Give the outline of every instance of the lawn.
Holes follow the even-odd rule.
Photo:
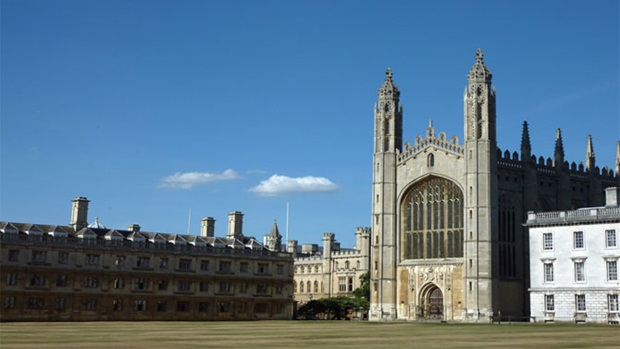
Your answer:
[[[98,322],[32,323],[0,323],[0,345],[1,349],[24,348],[167,348],[375,348],[598,348],[620,348],[620,327],[603,325],[549,324],[518,323],[497,325],[456,324],[380,323],[338,321],[257,321],[253,322]]]

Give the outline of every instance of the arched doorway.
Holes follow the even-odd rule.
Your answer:
[[[421,302],[423,310],[422,317],[429,320],[443,320],[444,316],[444,308],[443,293],[438,286],[432,285],[422,294]]]

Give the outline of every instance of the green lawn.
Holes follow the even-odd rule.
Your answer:
[[[533,324],[519,323],[496,325],[456,324],[380,323],[337,321],[257,321],[253,322],[100,322],[46,323],[0,323],[0,349],[19,348],[182,348],[380,348],[542,348],[620,348],[620,327],[603,325],[549,324]]]

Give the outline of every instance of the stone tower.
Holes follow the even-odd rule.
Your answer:
[[[496,206],[497,202],[496,133],[496,93],[491,84],[492,74],[484,64],[482,50],[476,52],[476,61],[468,75],[468,84],[464,93],[465,141],[466,166],[465,171],[465,216],[464,258],[466,262],[464,273],[465,298],[464,311],[471,317],[475,317],[492,314],[493,308],[497,295],[496,275],[493,266],[497,264],[498,256],[494,244],[497,240],[497,221]]]
[[[371,271],[371,314],[381,318],[386,317],[394,320],[396,314],[396,263],[397,245],[396,226],[397,222],[396,173],[397,155],[402,147],[402,116],[403,110],[399,103],[400,92],[392,80],[392,73],[389,68],[386,72],[385,80],[378,92],[378,101],[375,105],[374,118],[374,138],[372,209],[373,254],[378,268]]]
[[[88,213],[88,208],[89,200],[85,197],[76,197],[72,202],[72,209],[70,225],[76,232],[88,225],[87,221]]]
[[[278,225],[277,227],[277,223],[274,219],[274,223],[272,229],[270,233],[264,235],[264,245],[271,251],[280,252],[282,249],[282,236],[279,232]]]

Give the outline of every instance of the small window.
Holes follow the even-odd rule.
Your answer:
[[[575,262],[574,265],[574,272],[575,282],[584,282],[585,280],[585,269],[584,262]]]
[[[182,292],[186,292],[191,291],[192,286],[192,282],[185,280],[182,280],[177,283],[178,291]]]
[[[584,238],[583,231],[575,231],[573,234],[574,245],[574,249],[583,249],[584,247]]]
[[[607,266],[607,280],[610,281],[617,281],[618,279],[617,260],[612,260],[614,261],[608,261],[606,262]]]
[[[159,265],[160,269],[167,269],[169,260],[168,258],[162,258],[160,259],[160,263]]]
[[[9,250],[9,252],[8,261],[13,262],[18,262],[19,260],[19,250]]]
[[[609,248],[613,247],[617,247],[616,231],[612,229],[613,230],[606,230],[606,247]]]
[[[608,311],[613,312],[617,312],[620,310],[619,307],[619,295],[617,294],[608,294],[607,299],[608,297]]]
[[[545,307],[546,311],[555,311],[554,304],[554,295],[545,295]]]
[[[68,259],[69,253],[67,252],[59,252],[58,255],[58,263],[61,264],[66,264],[68,263]]]
[[[240,272],[243,273],[247,273],[249,269],[249,264],[246,262],[241,262],[240,265]]]
[[[123,309],[123,301],[118,299],[116,299],[112,301],[113,309],[113,311],[122,311]]]
[[[145,300],[135,300],[134,303],[134,310],[137,311],[146,311],[147,309],[147,301]]]
[[[207,260],[201,260],[200,265],[200,270],[203,271],[209,271],[209,261]]]
[[[85,260],[85,264],[91,266],[97,266],[99,262],[99,255],[95,254],[86,254]]]
[[[190,259],[180,259],[178,269],[183,271],[187,271],[191,270],[191,264],[192,260]]]
[[[17,283],[17,273],[7,273],[6,276],[6,284],[7,286],[16,285]]]
[[[10,296],[4,298],[4,309],[14,309],[15,307],[15,298]]]
[[[544,266],[544,281],[547,282],[553,282],[554,280],[554,271],[553,264],[551,263],[545,263]]]
[[[575,295],[575,310],[578,312],[585,312],[586,310],[586,298],[584,294],[577,294],[579,295]]]
[[[546,250],[552,250],[553,248],[553,237],[552,233],[543,233],[543,249]]]
[[[150,266],[150,258],[148,257],[138,257],[136,261],[136,267],[139,268],[149,268]]]
[[[427,167],[434,167],[434,153],[433,155],[432,153],[428,155],[427,160]]]

